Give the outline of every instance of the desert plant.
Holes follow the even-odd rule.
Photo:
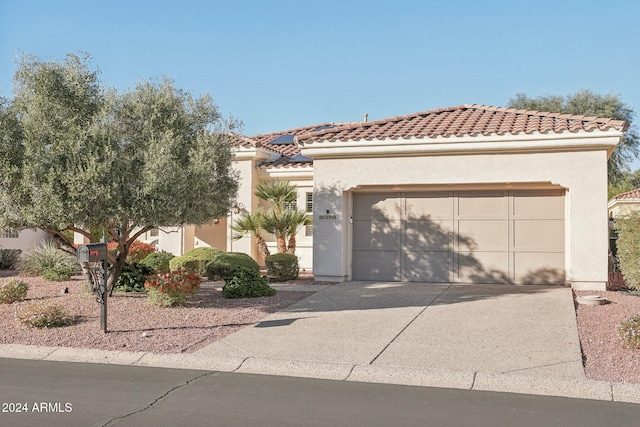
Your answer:
[[[267,270],[267,279],[271,282],[279,282],[289,280],[294,280],[298,278],[299,269],[297,256],[291,254],[279,253],[271,255],[265,259],[265,263]]]
[[[75,274],[76,270],[76,265],[69,265],[57,264],[42,271],[40,275],[44,279],[50,281],[64,281],[68,280]]]
[[[257,273],[259,273],[259,266],[255,260],[245,253],[229,252],[219,254],[214,260],[213,260],[208,263],[206,267],[206,273],[209,280],[223,280],[227,281],[233,277],[236,270],[243,268],[253,270]]]
[[[185,304],[188,296],[197,292],[200,287],[202,279],[198,274],[184,269],[180,269],[168,273],[158,274],[149,278],[145,284],[145,287],[148,291],[149,302],[153,305],[166,306],[180,306]]]
[[[24,300],[27,294],[28,288],[28,284],[22,281],[16,279],[12,279],[7,282],[0,285],[0,303],[5,304],[9,304],[20,301]]]
[[[22,324],[29,327],[43,328],[58,327],[70,325],[76,322],[77,318],[66,313],[63,307],[56,305],[50,305],[33,303],[24,307],[16,313],[17,320]]]
[[[76,258],[57,248],[53,241],[42,242],[42,245],[34,249],[31,253],[26,255],[19,270],[21,275],[40,275],[47,270],[67,271],[73,269],[74,273],[78,267],[78,263]]]
[[[156,271],[150,266],[140,263],[134,263],[126,263],[123,268],[123,271],[118,278],[115,285],[115,290],[122,292],[146,292],[145,283],[148,277],[156,273]]]
[[[214,259],[223,252],[218,249],[209,247],[203,247],[201,248],[197,248],[190,251],[181,256],[171,259],[170,264],[170,270],[173,271],[182,268],[192,271],[202,276],[206,276],[206,264]]]
[[[174,258],[173,254],[166,252],[155,252],[146,256],[140,263],[153,268],[155,273],[165,273],[170,271],[170,261]]]
[[[640,349],[640,315],[636,315],[622,322],[618,328],[618,333],[622,340],[623,344],[626,348],[636,349]]]
[[[139,262],[146,258],[150,254],[155,252],[155,248],[153,245],[149,244],[136,240],[131,243],[126,259],[126,262],[130,263]],[[115,241],[107,243],[107,249],[115,255],[118,245]]]
[[[630,289],[640,290],[640,212],[634,212],[627,217],[616,219],[616,229],[618,233],[617,246],[617,255],[620,269],[624,277],[625,283]]]
[[[266,279],[260,276],[260,274],[250,269],[239,268],[241,269],[236,270],[234,276],[223,286],[222,293],[227,298],[249,298],[267,296],[271,296],[276,294],[276,290],[269,286]]]
[[[14,269],[17,265],[20,259],[20,255],[22,251],[19,249],[0,249],[0,270],[7,269]]]

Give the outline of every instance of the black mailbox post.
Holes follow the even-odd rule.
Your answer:
[[[101,305],[100,314],[100,327],[103,333],[107,333],[107,252],[107,248],[105,235],[103,231],[102,242],[82,245],[77,248],[77,258],[79,262],[88,263],[100,263],[96,265],[101,271],[100,283],[98,291],[98,301]]]

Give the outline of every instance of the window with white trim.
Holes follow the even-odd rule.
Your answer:
[[[19,238],[19,231],[15,230],[5,229],[4,230],[0,230],[0,238],[6,238],[8,239]]]
[[[294,200],[294,201],[284,203],[284,210],[287,211],[297,211],[297,201]]]
[[[308,213],[312,213],[313,211],[313,193],[311,192],[307,192],[306,195],[306,212]]]
[[[309,224],[305,226],[305,237],[312,237],[313,235],[313,224]]]

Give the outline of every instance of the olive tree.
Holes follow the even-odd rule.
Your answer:
[[[509,100],[509,107],[524,109],[601,117],[627,121],[630,125],[622,140],[608,161],[608,176],[610,185],[616,185],[623,180],[631,162],[637,158],[640,138],[633,123],[635,113],[633,109],[623,102],[621,96],[613,94],[601,95],[585,89],[566,96],[558,95],[545,95],[533,98],[523,93],[519,93]]]
[[[237,192],[238,178],[232,167],[231,145],[226,134],[237,124],[221,116],[209,95],[195,98],[189,93],[176,88],[171,80],[164,78],[157,81],[144,80],[132,90],[121,94],[100,84],[98,72],[89,68],[89,56],[69,54],[63,62],[43,61],[34,56],[23,55],[14,78],[14,98],[0,102],[0,228],[39,228],[49,233],[62,249],[74,253],[72,232],[80,233],[92,242],[96,241],[90,230],[104,229],[117,245],[116,255],[110,255],[109,287],[113,286],[122,269],[131,244],[142,234],[154,228],[207,223],[227,213]]]

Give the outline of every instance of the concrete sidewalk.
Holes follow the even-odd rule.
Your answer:
[[[327,287],[307,298],[246,328],[191,354],[164,355],[8,345],[0,345],[0,357],[12,357],[198,369],[356,381],[524,393],[640,403],[640,385],[591,381],[584,376],[571,289],[558,287],[486,285],[460,285],[409,283],[348,282]]]

